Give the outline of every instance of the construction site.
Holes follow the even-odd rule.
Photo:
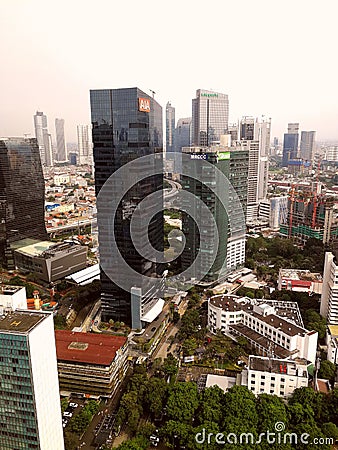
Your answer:
[[[335,198],[321,193],[318,181],[311,189],[296,190],[293,184],[289,192],[287,221],[280,225],[280,236],[287,238],[294,238],[302,246],[308,239],[313,238],[320,240],[325,244],[337,240],[338,234],[338,227],[337,214],[335,210]]]

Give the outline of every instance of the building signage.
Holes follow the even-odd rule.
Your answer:
[[[191,154],[191,159],[207,160],[207,154]]]
[[[221,152],[218,154],[218,158],[219,162],[221,160],[229,160],[230,158],[230,153],[229,151],[227,152]]]
[[[138,98],[139,104],[139,111],[148,112],[149,114],[150,110],[150,99],[144,98]]]
[[[206,97],[210,97],[208,98],[212,97],[216,97],[217,99],[218,95],[217,93],[201,93],[201,96]]]

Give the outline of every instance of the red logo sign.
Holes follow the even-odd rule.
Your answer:
[[[149,114],[150,110],[150,99],[142,98],[138,98],[139,102],[139,111],[148,112]]]

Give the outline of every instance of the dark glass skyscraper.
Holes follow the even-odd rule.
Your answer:
[[[28,138],[9,138],[0,140],[0,264],[8,268],[13,268],[14,263],[11,245],[15,242],[25,238],[29,238],[45,240],[47,237],[44,218],[44,194],[45,190],[43,173],[40,159],[39,148],[36,139]]]
[[[288,133],[284,133],[283,149],[282,166],[287,167],[289,161],[297,158],[299,134],[298,135],[299,127],[299,123],[288,123]]]
[[[162,108],[154,99],[136,87],[134,88],[92,90],[90,94],[95,171],[95,186],[97,195],[111,175],[126,164],[142,156],[161,154],[163,150],[162,121]],[[156,277],[160,277],[163,270],[162,265],[154,262],[154,258],[147,259],[139,254],[133,243],[130,229],[132,216],[139,203],[146,197],[156,191],[163,191],[163,173],[155,175],[147,176],[138,182],[124,195],[119,204],[114,223],[114,233],[119,252],[128,265],[142,275]],[[133,318],[131,303],[131,295],[116,284],[101,268],[102,296],[102,319],[106,321],[110,319],[121,321],[132,325],[136,323]],[[149,227],[139,230],[138,240],[142,240],[147,237],[155,249],[162,252],[164,243],[163,234],[163,212],[155,214],[150,222]],[[110,236],[110,231],[102,225],[104,216],[107,212],[104,206],[98,202],[97,218],[98,224],[100,258],[111,258],[113,265],[118,255],[111,255]],[[151,305],[152,297],[156,296],[156,292],[152,292],[147,299],[142,297],[142,311],[146,313],[147,303]],[[125,276],[121,268],[114,266],[114,280]],[[151,172],[151,168],[141,166],[137,172],[143,171],[147,173]],[[140,210],[137,217],[142,223],[142,215],[147,212]],[[148,290],[143,286],[134,286],[142,289],[142,295]]]

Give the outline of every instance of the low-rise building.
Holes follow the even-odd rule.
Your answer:
[[[96,398],[101,397],[111,397],[115,392],[122,381],[127,371],[128,365],[127,355],[128,351],[127,338],[122,336],[116,336],[101,334],[82,333],[65,330],[55,330],[59,380],[61,391],[68,393],[77,393]]]
[[[14,286],[2,284],[0,287],[0,316],[7,312],[14,311],[18,309],[27,309],[27,302],[26,291],[25,287],[19,286]]]
[[[228,295],[215,295],[208,300],[208,328],[213,334],[219,330],[231,337],[242,336],[262,355],[271,355],[278,358],[287,359],[302,358],[315,363],[318,336],[318,332],[306,330],[299,319],[299,308],[295,305],[291,306],[291,302],[285,302],[289,305],[283,308],[283,302],[268,301]]]
[[[312,273],[308,270],[294,269],[279,269],[278,287],[278,291],[284,289],[297,292],[305,292],[311,294],[322,294],[322,289],[323,281],[321,273]]]
[[[308,387],[308,361],[303,359],[298,358],[294,360],[283,360],[274,358],[255,356],[250,355],[248,366],[242,373],[242,379],[241,384],[247,386],[255,395],[266,394],[275,395],[286,398],[293,394],[296,388]]]
[[[50,283],[63,278],[86,267],[87,259],[87,247],[70,242],[64,243],[58,243],[47,241],[31,241],[29,244],[18,248],[14,251],[15,266],[21,271],[25,273],[33,273],[42,280]]]

